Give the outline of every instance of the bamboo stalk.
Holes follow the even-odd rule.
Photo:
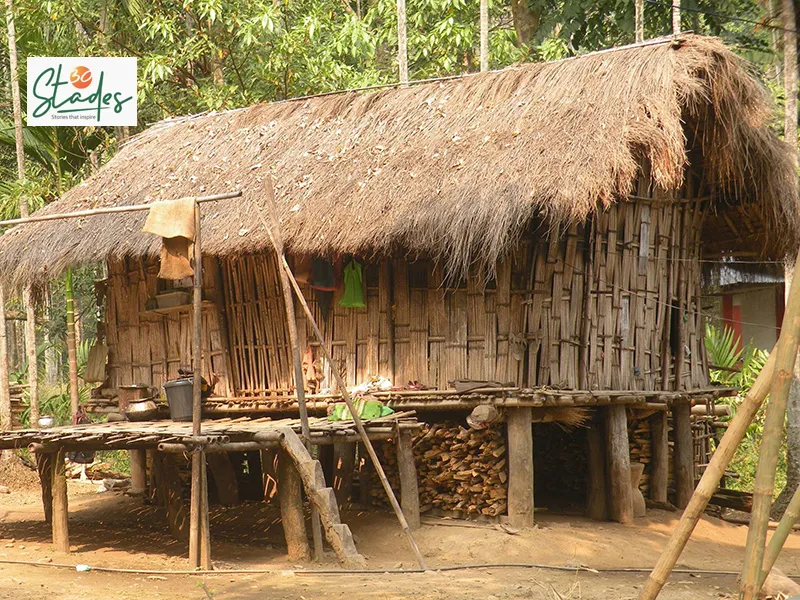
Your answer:
[[[734,416],[716,451],[713,455],[667,544],[639,596],[639,600],[655,600],[665,583],[687,543],[698,521],[702,515],[712,495],[716,492],[719,482],[753,419],[767,395],[775,364],[775,357],[773,352]]]
[[[780,449],[793,370],[800,342],[800,313],[796,310],[789,312],[788,307],[800,305],[800,285],[791,285],[787,304],[787,311],[776,350],[775,370],[770,388],[770,400],[766,413],[758,465],[754,483],[753,505],[745,550],[745,558],[742,574],[742,593],[744,600],[752,600],[757,594],[760,587],[759,582],[776,474],[776,468]],[[794,272],[800,272],[800,254]]]
[[[789,535],[800,518],[800,487],[798,487],[793,496],[774,532],[764,553],[763,561],[758,582],[758,589],[760,589],[775,563]]]
[[[74,303],[73,284],[73,276],[72,269],[68,267],[65,278],[66,316],[66,341],[68,358],[69,390],[71,409],[71,414],[73,417],[77,414],[79,407],[78,374],[77,369],[77,358]]]

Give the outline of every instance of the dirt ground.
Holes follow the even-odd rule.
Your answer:
[[[464,571],[374,575],[293,573],[291,569],[339,568],[330,553],[320,565],[294,565],[286,561],[277,510],[263,503],[252,503],[234,508],[213,508],[211,518],[214,562],[217,569],[272,569],[269,574],[158,575],[85,572],[52,567],[57,564],[156,570],[187,569],[186,547],[169,536],[161,509],[144,505],[142,500],[110,492],[98,493],[96,485],[69,481],[71,554],[56,554],[51,547],[49,527],[44,523],[39,490],[29,487],[0,495],[0,561],[31,561],[42,566],[0,564],[0,599],[28,600],[189,599],[386,599],[453,600],[477,598],[489,600],[535,599],[540,600],[635,599],[647,573],[576,573],[538,569],[483,567]],[[652,567],[679,513],[652,511],[631,526],[592,522],[580,517],[537,513],[538,528],[512,535],[489,524],[464,527],[443,519],[428,519],[416,536],[429,567],[505,562],[587,566],[597,568]],[[412,568],[416,566],[405,539],[391,515],[373,512],[346,512],[343,517],[353,530],[358,546],[372,569]],[[739,570],[747,528],[713,518],[703,518],[679,565],[700,569]],[[674,575],[661,597],[666,600],[724,597],[735,590],[734,576]],[[800,573],[800,534],[792,536],[778,565],[788,574]]]

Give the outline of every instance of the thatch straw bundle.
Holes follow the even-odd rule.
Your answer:
[[[204,251],[219,255],[268,249],[269,243],[252,211],[273,173],[287,247],[296,252],[371,254],[397,251],[427,254],[443,260],[452,273],[462,273],[477,261],[489,267],[518,240],[534,218],[542,218],[552,226],[581,220],[632,193],[642,159],[650,160],[652,185],[667,190],[681,188],[688,160],[686,124],[691,123],[702,151],[704,176],[713,190],[714,207],[723,211],[728,204],[754,203],[767,220],[787,227],[786,239],[797,239],[796,179],[784,145],[765,127],[770,109],[764,89],[742,62],[716,39],[688,35],[552,63],[532,64],[440,82],[368,93],[345,93],[253,107],[161,123],[138,136],[94,176],[42,211],[47,213],[241,190],[243,199],[204,206]],[[141,232],[143,213],[19,226],[0,240],[0,275],[11,284],[53,276],[71,265],[127,256],[157,255],[159,240]]]

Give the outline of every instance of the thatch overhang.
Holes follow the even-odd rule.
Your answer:
[[[165,121],[138,135],[95,175],[40,212],[47,214],[241,190],[243,198],[204,206],[203,251],[217,256],[268,249],[270,243],[254,214],[253,201],[261,203],[272,174],[286,245],[294,252],[373,254],[400,251],[437,257],[455,274],[478,262],[489,265],[516,243],[535,218],[554,226],[583,220],[595,211],[628,198],[636,185],[642,162],[648,163],[652,187],[663,190],[680,190],[693,156],[702,156],[702,174],[710,193],[711,221],[721,223],[728,210],[750,211],[749,236],[708,233],[716,251],[777,251],[764,232],[777,225],[783,243],[794,244],[798,238],[796,174],[787,148],[767,127],[771,109],[767,93],[747,65],[715,38],[685,35],[550,63],[526,64],[498,71],[393,89],[365,92],[346,92]],[[11,286],[55,276],[69,266],[129,256],[158,256],[159,239],[140,232],[145,216],[140,212],[18,226],[0,237],[0,276]]]

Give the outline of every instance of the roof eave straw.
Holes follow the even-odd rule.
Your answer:
[[[341,394],[349,410],[359,435],[368,453],[403,531],[407,537],[421,570],[427,570],[424,559],[411,531],[409,525],[372,444],[368,436],[345,383],[337,368],[331,370],[335,378]],[[280,235],[274,196],[271,184],[267,193],[271,220],[274,222],[274,229],[270,226],[262,212],[262,208],[252,197],[251,199],[260,220],[276,252],[282,281],[289,281],[320,344],[321,351],[328,362],[334,364],[332,356],[326,345],[325,340],[300,288],[286,260]],[[295,356],[296,385],[301,412],[305,410],[305,403],[303,395],[302,371],[297,372],[299,354],[295,344],[293,344]],[[285,302],[287,310],[293,310],[291,298]]]

